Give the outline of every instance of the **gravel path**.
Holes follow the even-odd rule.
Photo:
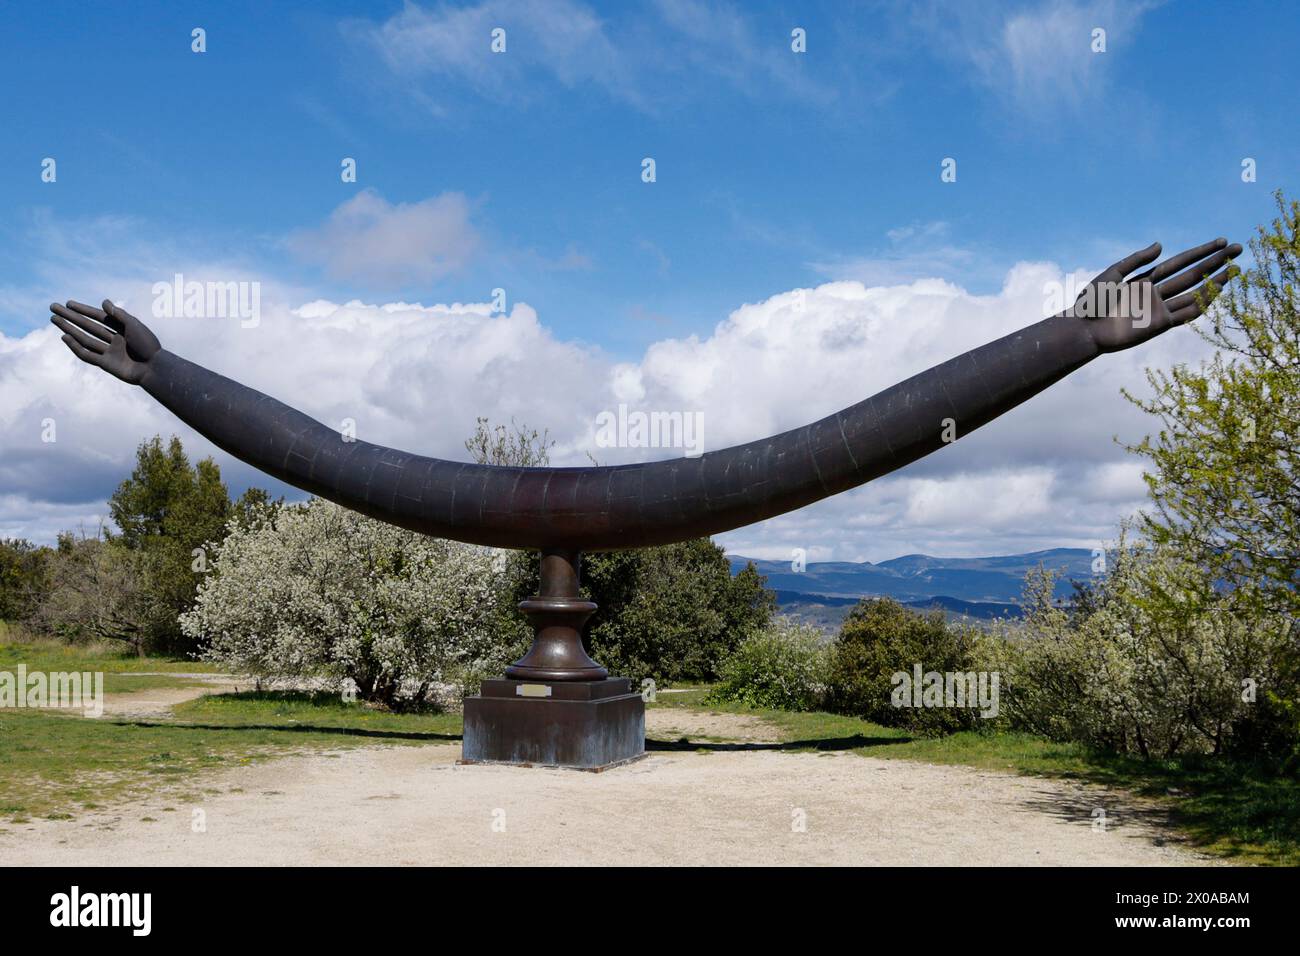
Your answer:
[[[248,680],[240,681],[228,675],[201,673],[189,674],[135,674],[122,676],[158,676],[181,677],[201,683],[184,687],[149,687],[130,693],[105,695],[104,715],[110,717],[153,717],[169,716],[173,706],[206,694],[227,693],[250,689]]]

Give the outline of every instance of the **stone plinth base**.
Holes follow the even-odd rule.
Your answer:
[[[644,702],[639,694],[632,691],[628,678],[607,678],[602,680],[541,682],[506,679],[484,680],[480,695],[465,699],[462,763],[494,763],[601,770],[635,759],[645,754]]]

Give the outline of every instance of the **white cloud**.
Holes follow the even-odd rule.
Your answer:
[[[461,89],[500,104],[525,105],[557,86],[567,90],[585,86],[646,112],[657,112],[684,91],[683,77],[711,76],[728,89],[748,95],[785,95],[825,104],[836,98],[834,89],[809,79],[791,54],[788,28],[763,35],[738,6],[689,0],[658,0],[652,11],[636,10],[612,27],[589,5],[573,0],[534,3],[523,0],[484,0],[468,6],[405,4],[399,12],[381,22],[353,18],[342,25],[344,37],[364,51],[374,53],[407,93],[437,114],[450,113]],[[492,33],[497,29],[505,30],[506,52],[492,52]],[[430,77],[439,83],[418,83]]]
[[[979,281],[991,277],[1002,278],[1003,268],[996,265],[988,253],[954,244],[949,224],[941,220],[891,229],[885,234],[888,242],[885,246],[863,255],[845,256],[809,263],[812,269],[826,278],[854,280],[868,286],[894,284],[938,276],[950,281]]]
[[[1147,487],[1143,478],[1142,462],[1134,456],[1126,456],[1125,460],[1104,463],[1094,466],[1085,477],[1078,494],[1082,500],[1121,507],[1130,510],[1144,503],[1147,495]]]
[[[289,249],[305,260],[322,265],[333,278],[386,282],[421,281],[439,278],[462,269],[480,247],[479,236],[470,221],[470,203],[461,193],[449,192],[414,203],[390,203],[373,190],[364,190],[338,206],[319,228],[297,232],[288,238]]]
[[[529,78],[540,74],[567,88],[591,81],[632,100],[639,96],[599,17],[586,5],[566,0],[537,5],[516,0],[486,0],[474,6],[441,5],[428,9],[410,2],[386,21],[351,20],[342,25],[346,38],[377,53],[392,73],[407,80],[428,76],[459,81],[481,96],[499,102],[525,102],[536,93],[536,83]],[[505,30],[506,52],[494,53],[491,48],[493,29]],[[426,100],[435,111],[444,111],[448,105],[446,97]]]
[[[756,94],[776,89],[805,101],[826,105],[837,98],[836,91],[813,80],[802,70],[800,57],[792,55],[790,29],[796,22],[774,28],[769,20],[756,26],[745,14],[743,6],[699,0],[656,0],[655,5],[664,25],[672,32],[667,39],[668,49],[659,53],[659,57],[686,69],[692,76],[708,75],[728,83],[732,88]]]
[[[724,543],[739,553],[787,554],[795,546],[847,560],[888,558],[902,553],[977,554],[1071,545],[1091,547],[1113,535],[1119,520],[1144,502],[1140,465],[1112,439],[1135,440],[1154,424],[1119,394],[1121,387],[1144,392],[1143,366],[1196,360],[1205,347],[1190,330],[1182,330],[1130,351],[1102,357],[992,424],[899,473],[789,515],[723,536]],[[754,439],[815,420],[937,363],[1042,318],[1046,284],[1065,281],[1059,266],[1022,262],[1011,269],[997,294],[979,297],[942,280],[925,279],[902,285],[868,287],[855,281],[784,293],[736,310],[705,339],[672,339],[653,344],[636,366],[619,368],[620,381],[649,408],[703,411],[709,449]],[[1075,279],[1086,280],[1096,271],[1083,271]]]
[[[1102,97],[1110,86],[1111,64],[1117,52],[1132,44],[1144,14],[1161,4],[1156,0],[1044,0],[1014,8],[961,3],[931,3],[913,12],[914,20],[951,56],[968,64],[981,82],[1022,110],[1044,120],[1062,120],[1061,110],[1074,111]],[[1094,29],[1105,30],[1106,52],[1092,51]]]
[[[1053,470],[1045,467],[1032,467],[1014,471],[951,475],[940,478],[920,478],[910,480],[907,485],[907,503],[903,518],[911,525],[926,528],[949,528],[977,522],[989,530],[1001,530],[1050,516],[1052,509],[1052,487],[1055,477]]]

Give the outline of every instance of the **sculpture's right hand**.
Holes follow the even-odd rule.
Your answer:
[[[51,322],[64,332],[62,340],[74,354],[83,361],[103,369],[129,384],[140,384],[147,370],[148,362],[161,348],[158,339],[139,319],[105,299],[102,309],[69,300],[65,305],[51,304]]]

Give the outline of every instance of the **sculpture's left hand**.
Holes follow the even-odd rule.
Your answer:
[[[1162,251],[1159,242],[1138,251],[1111,266],[1093,280],[1065,315],[1081,319],[1102,352],[1113,352],[1129,348],[1199,316],[1223,287],[1239,271],[1229,262],[1241,253],[1242,247],[1220,238],[1171,257],[1145,272],[1129,277],[1130,273],[1154,261]]]
[[[52,304],[50,308],[52,313],[51,322],[64,332],[62,340],[75,355],[83,361],[96,366],[131,384],[140,384],[143,380],[150,360],[161,348],[159,341],[150,329],[134,316],[113,304],[110,300],[104,300],[102,309],[69,300],[66,305]]]

